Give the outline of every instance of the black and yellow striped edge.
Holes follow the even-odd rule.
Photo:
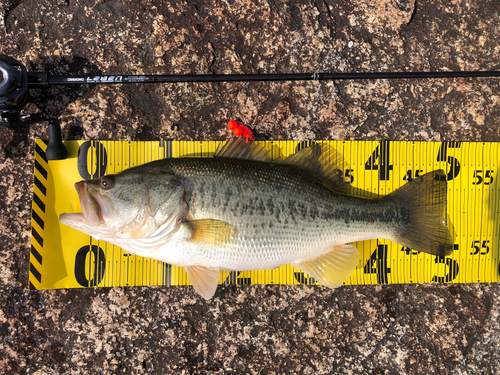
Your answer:
[[[333,141],[351,163],[344,176],[355,180],[362,191],[386,194],[427,170],[441,168],[447,171],[448,189],[449,219],[457,235],[453,255],[449,257],[431,257],[385,241],[371,241],[359,243],[360,263],[346,284],[353,285],[436,282],[500,282],[499,243],[500,186],[498,177],[498,156],[500,152],[500,143],[454,142]],[[66,287],[125,286],[140,285],[190,285],[185,272],[177,267],[130,255],[118,248],[92,239],[79,240],[70,246],[64,246],[64,261],[51,261],[58,245],[51,228],[59,207],[53,211],[54,191],[64,194],[66,187],[52,182],[60,172],[71,175],[70,181],[76,181],[80,178],[91,179],[108,168],[114,173],[116,164],[119,170],[158,158],[186,156],[207,156],[216,149],[217,142],[183,141],[148,142],[88,141],[70,141],[65,144],[72,152],[73,158],[61,164],[51,163],[50,168],[45,157],[46,143],[37,139],[35,155],[32,220],[32,241],[29,280],[30,289],[47,289]],[[275,270],[253,271],[244,273],[223,271],[220,282],[232,284],[315,284],[314,279],[287,266]],[[310,142],[278,141],[278,149],[289,154],[301,147],[306,147]],[[63,269],[68,266],[65,283],[53,284],[54,272]],[[272,152],[276,151],[273,141],[268,141]],[[104,262],[99,251],[103,251],[108,261]],[[77,279],[76,269],[85,277]],[[73,276],[72,261],[75,263]]]
[[[31,217],[32,237],[30,251],[29,286],[29,290],[38,290],[41,283],[43,275],[40,271],[43,266],[45,224],[44,219],[45,219],[47,188],[48,170],[49,172],[48,163],[45,153],[47,146],[46,141],[40,140],[36,140],[35,147],[35,157],[33,183],[33,195]]]

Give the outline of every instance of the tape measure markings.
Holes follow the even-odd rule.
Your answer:
[[[485,193],[483,184],[479,184],[474,185],[474,181],[471,181],[471,189],[474,193],[475,198],[476,202],[480,203],[480,214],[475,222],[474,232],[478,235],[472,235],[471,241],[469,243],[471,244],[471,248],[475,246],[477,240],[480,247],[481,242],[487,247],[488,240],[483,240],[486,236],[484,229],[485,220],[483,218],[484,213],[484,209]],[[473,268],[477,268],[478,271],[476,277],[480,280],[483,267],[481,265],[484,258],[482,255],[486,255],[487,253],[480,252],[472,258],[472,262]],[[471,162],[470,167],[469,176],[471,171],[478,171],[478,164]],[[481,160],[483,166],[484,164],[484,143],[482,148],[481,146],[481,154],[480,156]],[[475,145],[477,150],[481,145]],[[478,174],[474,172],[476,175]]]
[[[466,243],[469,247],[473,240],[474,242],[473,236],[477,235],[477,220],[474,220],[467,226],[466,231],[467,232]],[[475,144],[469,144],[465,146],[468,152],[465,156],[469,161],[466,165],[468,170],[473,170],[474,168],[473,158],[470,156],[475,154]],[[476,257],[468,257],[468,263],[465,269],[470,270],[470,274],[469,278],[474,281],[474,271],[475,261]],[[471,202],[478,202],[477,195],[477,190],[473,185],[468,184],[466,188],[469,192]]]
[[[497,256],[500,252],[500,201],[499,164],[499,158],[492,158],[493,162],[489,169],[494,171],[490,173],[494,179],[490,184],[489,189],[490,189],[488,202],[491,227],[491,238],[492,244],[491,253],[491,257],[494,261],[494,264],[497,265],[495,274],[497,275],[497,281],[500,276],[500,261]],[[496,142],[493,146],[496,156],[500,151],[500,144]],[[498,251],[494,252],[493,247],[496,242]],[[497,223],[497,227],[495,228],[495,223]]]
[[[126,285],[132,283],[135,285],[161,285],[170,284],[171,266],[164,263],[129,255],[121,249],[103,242],[97,241],[97,246],[100,248],[104,247],[103,253],[108,261],[108,268],[112,271],[106,273],[106,277],[103,281],[105,285]],[[110,141],[87,141],[89,142],[84,148],[88,152],[91,148],[99,154],[106,155],[106,150],[113,150],[108,155],[108,164],[104,167],[101,162],[101,168],[90,172],[91,178],[97,178],[105,173],[116,173],[126,168],[146,162],[151,161],[150,155],[154,155],[152,152],[152,143],[136,143],[132,145],[130,142],[120,142],[117,148],[116,142]],[[157,145],[168,147],[163,147],[163,151],[158,147],[156,160],[170,153],[170,142],[164,142]],[[94,165],[94,152],[90,152],[90,156],[85,154],[84,158],[90,158],[90,165]],[[88,280],[92,279],[90,266],[86,266],[87,270]],[[148,282],[144,281],[144,274],[147,274]],[[144,270],[149,266],[149,273]],[[152,271],[154,265],[157,270]],[[80,173],[85,178],[85,173]],[[88,164],[84,166],[88,170]],[[156,282],[154,277],[156,274]]]
[[[494,203],[492,211],[492,219],[493,217],[492,223],[500,223],[500,184],[499,182],[500,180],[500,168],[498,159],[494,159],[495,166],[496,178],[495,186],[497,186],[497,194],[494,194]],[[500,250],[500,224],[498,224],[499,226],[498,228],[493,228],[498,246],[499,250],[498,253],[492,253],[498,256],[494,258],[496,264],[498,264],[496,275],[500,276],[500,261],[499,256]],[[500,151],[500,146],[497,142],[496,146],[497,150],[497,155]]]
[[[498,178],[498,158],[493,158],[489,169],[491,178],[488,182],[488,188],[489,192],[488,197],[488,211],[489,225],[487,231],[490,238],[491,244],[489,255],[488,255],[491,260],[495,259],[495,264],[499,264],[499,267],[494,267],[496,272],[494,273],[498,282],[500,274],[500,265],[497,258],[495,257],[500,251],[500,239],[499,235],[500,229],[500,219],[498,212],[500,209],[499,205],[500,201],[500,186]],[[497,155],[500,150],[499,143],[489,145],[491,154],[491,147],[495,150]],[[495,242],[498,250],[495,254],[494,250]],[[497,227],[495,229],[495,223],[497,223]]]
[[[355,244],[361,252],[359,265],[346,284],[355,284],[417,282],[445,282],[498,281],[500,267],[498,263],[499,239],[495,226],[498,222],[498,184],[486,183],[496,181],[495,159],[498,155],[498,143],[486,144],[477,144],[454,142],[431,143],[417,142],[380,142],[338,141],[331,144],[341,151],[346,161],[353,164],[346,166],[345,177],[354,179],[354,184],[363,196],[386,195],[420,174],[439,168],[445,169],[448,181],[448,218],[455,226],[455,231],[458,235],[456,246],[461,246],[451,257],[439,258],[413,252],[389,241],[371,241]],[[85,270],[88,284],[104,286],[121,285],[171,285],[188,283],[184,269],[136,256],[129,256],[121,249],[103,242],[95,241],[88,237],[90,246],[96,242],[103,252],[98,251],[87,254]],[[87,173],[95,178],[105,173],[115,173],[132,166],[169,156],[208,156],[213,153],[220,142],[182,142],[176,141],[138,142],[88,141],[90,145],[85,153]],[[314,279],[295,270],[289,265],[275,270],[221,273],[221,282],[241,284],[250,283],[314,283]],[[40,226],[45,210],[40,211],[40,207],[45,205],[37,195],[45,197],[35,181],[34,188],[32,221],[34,229],[32,258],[37,262],[43,253],[36,249],[36,239]],[[292,154],[301,142],[276,141],[265,143],[265,147],[275,156]],[[467,253],[475,243],[481,253],[472,255]],[[43,172],[35,168],[35,176],[42,182]],[[477,210],[477,202],[488,205]],[[102,281],[94,278],[104,273]],[[106,165],[102,166],[103,157],[107,159]],[[84,156],[78,156],[79,164]],[[84,149],[80,143],[79,153]],[[101,255],[105,260],[105,264],[100,259]]]
[[[486,220],[484,220],[484,211],[485,193],[485,189],[484,184],[480,184],[479,190],[476,189],[476,193],[479,198],[478,202],[480,202],[479,207],[480,205],[480,220],[477,227],[479,235],[480,240],[479,244],[485,243],[486,247],[489,241],[483,239],[487,237],[487,234],[485,228]],[[482,267],[484,257],[480,256],[475,258],[476,263],[477,261],[477,266],[479,271],[477,276],[478,280],[485,277],[481,277],[484,273],[484,269],[485,263]],[[484,156],[485,148],[483,142],[483,147],[481,147],[481,165],[485,166],[484,165]],[[477,164],[474,166],[474,170],[478,171]],[[482,241],[488,241],[488,242],[484,242]]]
[[[489,225],[487,231],[490,236],[492,246],[495,242],[495,237],[500,249],[500,240],[498,234],[500,231],[500,224],[498,229],[494,227],[494,223],[500,221],[495,213],[499,198],[498,195],[500,195],[500,185],[498,182],[498,160],[493,158],[491,165],[489,165],[488,170],[490,173],[491,178],[488,185],[489,195],[488,194],[489,220]],[[494,148],[497,154],[500,150],[499,149],[499,143],[490,144],[490,153],[492,153],[491,149]],[[493,259],[493,247],[491,247],[490,259]],[[499,276],[499,272],[496,272],[497,276]],[[486,162],[488,162],[488,158],[486,158]]]

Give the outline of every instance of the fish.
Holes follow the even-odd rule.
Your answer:
[[[438,256],[449,256],[453,249],[453,240],[444,217],[447,189],[446,177],[443,170],[432,171],[412,180],[386,196],[371,198],[356,196],[350,182],[345,180],[343,156],[325,143],[316,142],[286,158],[273,159],[269,151],[257,142],[237,138],[228,141],[209,158],[168,158],[148,163],[88,181],[80,181],[75,184],[82,212],[60,214],[60,222],[103,241],[119,246],[129,253],[154,259],[185,268],[190,281],[196,291],[207,300],[213,297],[219,281],[221,270],[240,271],[271,269],[288,264],[310,275],[321,284],[333,288],[341,287],[358,265],[360,255],[353,242],[375,239],[387,239],[414,250]]]

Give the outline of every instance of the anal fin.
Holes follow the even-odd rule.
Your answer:
[[[201,296],[207,300],[212,298],[216,290],[219,281],[220,275],[219,268],[215,267],[194,266],[190,266],[185,268],[187,272],[189,278],[194,288]]]
[[[336,288],[342,285],[345,280],[349,277],[356,267],[359,257],[359,253],[355,246],[345,244],[336,246],[331,251],[316,258],[309,260],[292,264],[294,267],[298,268],[304,272],[308,273],[315,279],[322,284],[331,288]]]

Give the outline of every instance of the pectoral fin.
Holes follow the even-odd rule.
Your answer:
[[[216,290],[219,280],[220,275],[219,268],[213,267],[195,266],[186,267],[187,274],[194,288],[201,296],[207,300],[212,298]]]
[[[359,257],[359,253],[355,246],[349,245],[338,245],[340,246],[335,246],[333,250],[314,259],[292,264],[294,267],[298,268],[304,272],[308,273],[315,279],[322,284],[332,288],[336,288],[342,285],[345,280],[349,277],[356,267]]]
[[[230,241],[234,228],[232,225],[223,221],[212,219],[201,219],[188,222],[192,230],[192,234],[189,241],[210,246],[218,246],[226,244]]]

